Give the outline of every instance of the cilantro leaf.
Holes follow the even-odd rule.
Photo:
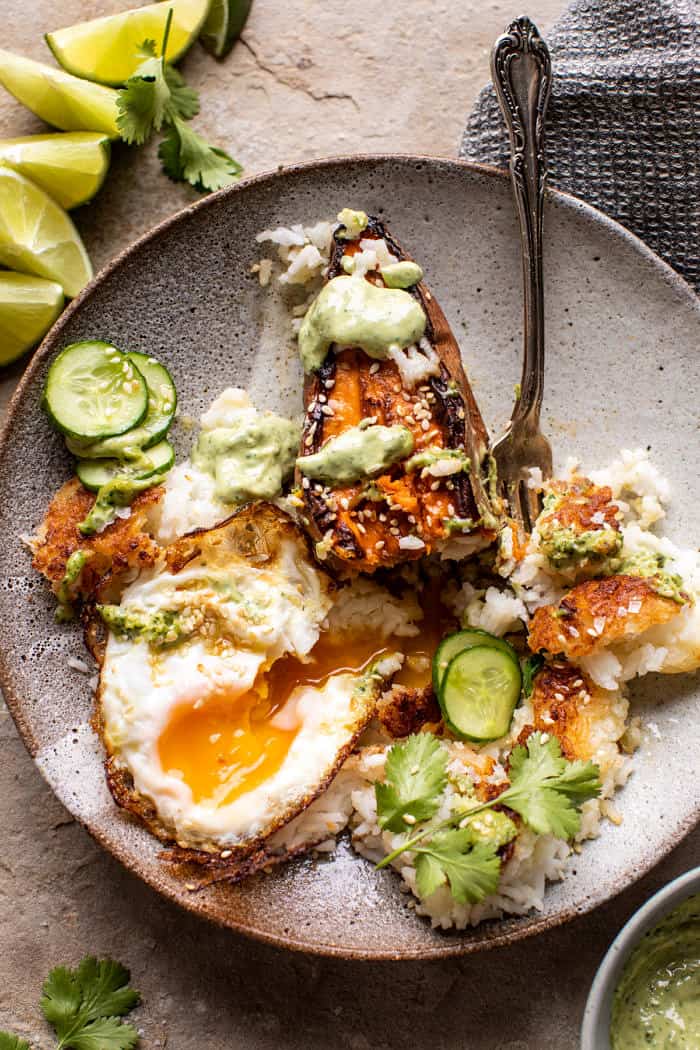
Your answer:
[[[130,144],[143,144],[150,136],[152,132],[160,130],[164,123],[171,121],[178,116],[189,119],[199,111],[199,101],[197,93],[186,85],[182,75],[164,60],[172,16],[170,12],[166,23],[160,56],[157,53],[156,42],[148,38],[137,49],[137,53],[143,60],[134,74],[118,93],[117,101],[118,111],[117,124],[123,140]]]
[[[404,742],[393,745],[388,754],[385,771],[385,782],[375,783],[375,790],[379,825],[383,829],[395,832],[405,832],[409,825],[429,819],[437,812],[447,781],[447,756],[438,739],[432,734],[424,733],[410,736]]]
[[[199,97],[195,90],[187,86],[181,74],[171,64],[164,64],[164,78],[170,93],[170,97],[167,107],[167,119],[178,117],[188,120],[198,114],[200,108]]]
[[[458,903],[477,903],[497,890],[500,871],[500,860],[494,846],[484,843],[474,844],[470,829],[457,829],[438,831],[426,845],[416,847],[417,858],[415,866],[418,892],[422,898],[427,897],[442,885],[449,883],[451,894]]]
[[[129,987],[129,971],[111,959],[97,960],[93,957],[85,957],[75,971],[59,966],[50,972],[44,984],[40,1004],[44,1016],[54,1028],[59,1041],[59,1048],[71,1048],[75,1050],[131,1050],[139,1039],[134,1028],[122,1022],[117,1018],[133,1009],[139,1001],[139,994]]]
[[[0,1030],[0,1050],[30,1050],[30,1046],[29,1043],[17,1036]]]
[[[158,151],[166,174],[175,181],[186,181],[202,192],[217,190],[236,181],[242,170],[241,166],[224,151],[210,145],[179,118],[174,117],[166,136],[161,143]]]
[[[51,970],[43,986],[40,1007],[46,1019],[55,1029],[60,1039],[69,1030],[80,1010],[81,1000],[81,991],[77,984],[74,973],[65,967],[60,966]]]
[[[522,685],[524,696],[528,699],[531,695],[533,690],[535,678],[544,665],[544,657],[538,653],[529,656],[524,662],[522,666]]]
[[[117,100],[118,113],[117,124],[122,138],[126,143],[140,145],[146,142],[153,131],[161,128],[166,116],[166,102],[170,96],[164,76],[146,75],[140,73],[131,77],[123,88],[119,90]],[[160,65],[160,59],[150,59],[144,65],[152,63],[156,66]]]
[[[133,1026],[123,1023],[116,1017],[96,1019],[61,1045],[72,1050],[133,1050],[137,1045],[139,1038],[138,1032]]]
[[[498,797],[498,802],[519,813],[530,827],[539,834],[551,834],[568,840],[580,830],[580,807],[583,802],[598,795],[601,787],[598,767],[590,762],[568,762],[562,755],[558,740],[553,736],[543,741],[543,733],[534,733],[528,738],[527,749],[521,746],[515,748],[511,754],[510,771],[511,786]]]
[[[109,959],[97,960],[93,957],[85,957],[79,965],[77,971],[77,980],[82,992],[82,1010],[90,1021],[99,1018],[121,1016],[132,1010],[139,1003],[139,994],[129,987],[130,972],[119,963]]]

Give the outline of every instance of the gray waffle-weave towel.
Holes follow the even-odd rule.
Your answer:
[[[588,201],[632,230],[700,291],[700,2],[691,0],[575,0],[546,37],[551,52],[554,74],[546,137],[550,183]],[[508,164],[508,139],[491,85],[483,90],[469,119],[459,156],[504,167]]]

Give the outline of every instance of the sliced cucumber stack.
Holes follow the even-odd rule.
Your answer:
[[[173,421],[177,403],[176,389],[167,369],[149,355],[137,352],[125,353],[110,343],[102,341],[84,341],[67,346],[51,364],[43,393],[43,405],[52,422],[64,435],[68,448],[77,457],[76,472],[81,484],[97,494],[95,507],[100,507],[99,523],[92,511],[79,527],[86,534],[102,529],[115,518],[117,502],[113,497],[118,490],[122,506],[148,486],[157,484],[174,463],[174,450],[165,437]]]
[[[433,681],[446,724],[457,735],[480,743],[497,739],[506,734],[521,693],[522,678],[518,658],[514,649],[504,640],[477,629],[467,629],[446,637],[436,652],[433,663]]]
[[[139,425],[146,416],[149,400],[146,382],[139,370],[114,345],[99,341],[84,341],[70,345],[62,351],[51,365],[44,388],[43,403],[48,415],[56,427],[67,436],[82,442],[88,442],[124,433]]]
[[[91,459],[121,459],[128,462],[138,460],[142,452],[156,445],[167,433],[172,423],[177,405],[177,396],[174,383],[167,369],[153,358],[138,352],[132,352],[124,355],[138,370],[145,380],[148,393],[148,410],[145,418],[140,424],[124,433],[91,443],[67,438],[68,449],[77,457]]]
[[[96,492],[103,486],[108,484],[117,477],[126,477],[141,480],[166,473],[173,465],[175,458],[174,448],[167,440],[163,440],[143,454],[140,461],[126,465],[118,459],[78,459],[76,466],[76,474],[85,487]]]

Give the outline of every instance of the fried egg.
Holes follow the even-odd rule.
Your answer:
[[[254,504],[214,529],[187,537],[168,548],[165,559],[125,589],[120,606],[102,610],[110,628],[98,689],[98,720],[108,755],[109,778],[118,800],[139,812],[156,834],[188,849],[245,853],[304,809],[329,783],[371,716],[380,681],[368,656],[350,667],[336,644],[325,663],[307,663],[332,603],[333,584],[312,562],[302,535],[286,516],[268,504]]]

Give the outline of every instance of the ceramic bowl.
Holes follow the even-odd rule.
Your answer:
[[[264,252],[254,235],[267,228],[333,216],[346,204],[385,217],[401,242],[419,259],[460,343],[480,406],[494,435],[505,425],[520,372],[522,309],[519,239],[508,176],[501,172],[452,161],[417,157],[365,157],[320,162],[263,175],[204,199],[158,227],[113,262],[66,311],[30,364],[10,407],[0,458],[0,675],[10,709],[38,768],[69,811],[127,867],[175,902],[218,923],[286,947],[358,958],[424,958],[478,951],[537,933],[597,906],[644,873],[696,823],[700,809],[700,784],[696,776],[700,723],[692,711],[699,691],[695,678],[647,679],[633,690],[638,712],[654,725],[637,755],[635,774],[618,798],[623,825],[604,824],[601,836],[572,860],[566,880],[548,887],[541,911],[459,932],[442,933],[410,910],[393,871],[377,872],[342,842],[333,860],[307,858],[234,886],[219,884],[193,894],[162,860],[160,843],[112,802],[104,780],[101,747],[90,726],[92,697],[88,677],[70,666],[69,657],[85,657],[79,629],[55,625],[49,590],[33,571],[21,538],[36,528],[53,493],[72,472],[71,459],[39,407],[41,389],[51,358],[68,342],[95,337],[158,356],[176,378],[181,414],[196,418],[226,385],[244,385],[260,407],[294,415],[301,407],[301,371],[289,330],[289,318],[273,288],[262,289],[250,267]],[[571,452],[583,457],[584,468],[603,465],[623,447],[649,446],[676,496],[667,523],[669,535],[697,544],[700,466],[697,454],[697,391],[700,387],[700,309],[687,285],[625,229],[573,198],[552,191],[546,206],[546,314],[548,351],[544,419],[560,467]],[[172,430],[178,456],[187,456],[193,437],[182,424]]]
[[[597,972],[586,1003],[581,1035],[581,1050],[610,1050],[609,1034],[612,1004],[616,988],[631,952],[647,932],[652,929],[687,898],[700,892],[700,866],[677,878],[656,893],[631,917],[610,946]]]

